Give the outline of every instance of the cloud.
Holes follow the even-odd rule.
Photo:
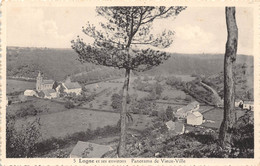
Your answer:
[[[70,47],[70,41],[74,39],[79,35],[87,43],[94,41],[84,34],[83,35],[81,27],[85,25],[87,21],[94,24],[98,24],[98,22],[103,21],[101,17],[96,17],[97,14],[94,7],[84,8],[86,7],[43,7],[39,8],[27,7],[17,7],[7,6],[7,44],[10,45],[34,47]],[[224,8],[219,8],[191,7],[182,12],[176,19],[159,19],[154,21],[152,32],[156,34],[166,29],[175,31],[176,32],[172,46],[166,49],[164,51],[187,53],[224,53],[227,36]],[[237,13],[236,15],[239,33],[238,46],[238,53],[252,54],[253,48],[253,33],[252,29],[253,23],[253,13],[252,8],[237,8]]]
[[[45,14],[43,8],[9,8],[8,12],[7,21],[7,27],[9,27],[7,31],[7,45],[21,46],[44,47],[70,47],[70,42],[73,36],[72,33],[61,33],[59,28],[62,28],[57,26],[56,20],[53,20],[45,17]],[[9,19],[15,15],[17,19]]]
[[[55,21],[51,20],[44,20],[46,21],[41,21],[38,26],[39,31],[38,32],[46,39],[48,39],[48,41],[44,40],[47,42],[49,42],[45,44],[51,43],[53,47],[65,47],[69,44],[71,43],[67,42],[72,38],[73,34],[70,33],[66,34],[61,34],[59,33],[59,29]]]
[[[215,41],[215,35],[202,29],[201,27],[188,24],[185,25],[176,27],[175,30],[176,34],[174,42],[174,48],[183,52],[191,53],[202,52],[207,48],[211,45],[211,43]],[[177,48],[176,46],[177,44]]]

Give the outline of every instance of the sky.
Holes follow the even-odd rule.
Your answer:
[[[96,25],[103,19],[95,13],[95,8],[91,7],[36,7],[32,8],[26,7],[11,7],[7,6],[7,46],[38,47],[61,48],[71,48],[71,40],[75,39],[78,35],[84,39],[86,43],[91,43],[93,40],[85,35],[82,31],[82,26],[86,25],[88,21]],[[189,7],[183,11],[174,19],[173,17],[154,21],[153,26],[153,32],[160,32],[164,30],[174,30],[175,34],[173,44],[168,48],[164,50],[168,52],[187,53],[224,53],[227,37],[225,17],[225,7]],[[236,17],[239,35],[238,40],[238,54],[244,54],[253,55],[253,8],[240,8],[236,7]]]

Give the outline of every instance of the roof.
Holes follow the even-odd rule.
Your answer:
[[[184,124],[184,123],[179,122],[175,122],[175,131],[176,133],[180,133],[183,132]]]
[[[177,114],[186,113],[192,110],[193,108],[186,106],[183,107],[177,110]]]
[[[179,133],[183,131],[184,123],[180,122],[176,121],[178,122],[174,122],[171,120],[165,123],[167,127],[169,130],[173,130],[174,132]]]
[[[191,113],[188,115],[193,115],[197,117],[203,116],[200,112],[196,111]]]
[[[244,101],[243,105],[244,104],[252,104],[253,106],[254,102],[252,101]]]
[[[102,145],[97,144],[88,142],[78,141],[74,148],[73,149],[70,155],[73,157],[96,158],[100,158],[106,153],[109,151],[113,150],[110,146]]]
[[[198,105],[200,104],[196,101],[190,103],[186,106],[190,107],[195,108],[197,104]]]
[[[170,130],[174,130],[175,128],[175,123],[171,120],[165,123],[168,129]]]
[[[23,92],[25,93],[37,93],[33,90],[28,90],[28,89]]]
[[[177,111],[178,114],[182,113],[186,113],[194,109],[196,106],[196,105],[200,104],[196,101],[193,102],[188,104],[188,105],[181,108]]]
[[[82,88],[78,82],[64,82],[64,86],[68,89],[75,89]]]
[[[43,95],[50,96],[51,96],[50,93],[55,93],[57,92],[53,89],[46,89],[48,90],[43,90],[41,91],[45,94]]]
[[[54,82],[54,80],[43,80],[43,82],[41,83],[46,84],[53,84]]]

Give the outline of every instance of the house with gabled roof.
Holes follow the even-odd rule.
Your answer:
[[[196,111],[195,112],[189,113],[187,116],[187,124],[194,125],[201,125],[203,122],[203,116],[200,112]]]
[[[169,132],[171,132],[173,134],[180,135],[178,134],[183,134],[185,131],[185,126],[183,122],[177,122],[179,121],[174,122],[171,120],[165,123],[165,124],[167,127]]]
[[[240,107],[241,106],[242,107],[244,102],[242,101],[244,100],[235,100],[235,107]]]
[[[113,150],[110,146],[102,145],[88,142],[78,141],[77,143],[70,154],[70,158],[100,158],[104,157],[105,154],[110,151]]]
[[[80,95],[82,91],[82,89],[81,85],[77,82],[71,82],[70,78],[69,78],[63,83],[62,84],[63,88],[64,86],[64,92],[68,94],[73,93],[77,94],[75,95]]]
[[[177,118],[180,119],[184,119],[186,118],[188,114],[193,112],[198,111],[199,107],[199,103],[196,101],[189,103],[188,105],[178,109],[176,113],[174,113]]]
[[[244,110],[248,110],[253,111],[254,106],[254,102],[252,101],[244,101],[243,104],[243,108]]]
[[[58,97],[58,93],[53,89],[48,89],[46,90],[42,90],[42,91],[44,95],[43,97],[47,99],[51,99],[56,98]]]

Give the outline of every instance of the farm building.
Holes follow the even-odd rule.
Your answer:
[[[183,107],[179,109],[178,109],[176,113],[174,113],[177,118],[182,119],[180,118],[184,119],[186,118],[188,114],[196,111],[199,109],[199,104],[196,100],[195,102],[193,102],[184,107]]]
[[[200,112],[196,111],[195,112],[189,113],[187,116],[187,124],[194,125],[201,125],[203,122],[203,116]]]
[[[186,106],[193,109],[193,111],[197,111],[199,108],[200,104],[196,101],[190,103]]]
[[[36,80],[36,90],[39,92],[43,90],[53,89],[51,88],[53,88],[54,80],[43,80],[43,78],[40,72],[39,73]]]
[[[243,101],[241,100],[236,100],[235,103],[235,107],[239,107],[243,105]]]
[[[192,111],[192,109],[186,106],[184,107],[183,107],[177,110],[177,113],[176,111],[175,116],[179,119],[185,119],[187,117],[188,113],[191,113]]]
[[[183,134],[185,131],[185,127],[184,123],[180,122],[176,121],[178,122],[174,122],[171,120],[165,123],[165,124],[170,132],[173,132],[175,134]]]
[[[42,90],[42,91],[44,95],[43,97],[47,99],[57,98],[58,97],[58,93],[53,89],[50,89],[46,90]]]
[[[25,90],[24,92],[24,96],[38,96],[36,92],[33,90]]]
[[[244,101],[243,105],[243,109],[248,110],[254,111],[253,110],[254,106],[254,102],[252,101]]]
[[[68,94],[71,93],[75,93],[76,95],[80,95],[82,90],[82,88],[78,82],[71,82],[70,80],[66,80],[63,84],[62,82],[62,86],[64,87],[64,92]]]
[[[70,154],[70,158],[102,158],[104,155],[105,154],[110,151],[113,150],[110,146],[101,145],[93,143],[88,142],[78,141],[77,143]]]

